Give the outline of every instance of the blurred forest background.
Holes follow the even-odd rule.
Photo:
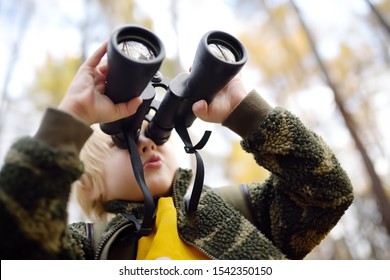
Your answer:
[[[151,29],[164,42],[167,52],[161,71],[167,78],[189,69],[199,40],[206,31],[217,29],[228,32],[240,39],[249,52],[249,59],[242,75],[249,90],[254,87],[274,106],[283,106],[301,118],[304,123],[327,141],[350,176],[356,196],[354,203],[328,236],[306,259],[390,259],[390,148],[390,135],[388,122],[390,118],[390,0],[184,0],[8,0],[0,0],[0,165],[9,146],[18,136],[35,133],[45,107],[58,105],[78,67],[111,33],[115,28],[125,24],[137,24]],[[268,172],[254,166],[252,158],[241,151],[238,137],[220,126],[212,126],[213,133],[209,142],[201,152],[207,169],[205,181],[212,186],[265,179]],[[210,126],[197,120],[191,128],[194,138]],[[69,204],[70,221],[83,218],[75,205]],[[192,164],[190,159],[185,164]]]

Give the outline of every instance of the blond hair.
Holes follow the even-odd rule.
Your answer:
[[[75,193],[76,198],[82,210],[87,218],[92,221],[107,219],[107,213],[104,209],[103,204],[105,193],[105,185],[104,162],[109,155],[109,151],[113,144],[111,137],[102,132],[96,124],[92,126],[94,132],[85,144],[80,153],[80,158],[84,165],[84,172],[80,179],[73,184],[73,190]]]

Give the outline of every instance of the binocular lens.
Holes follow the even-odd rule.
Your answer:
[[[144,44],[137,41],[135,41],[129,40],[131,41],[126,41],[122,42],[118,45],[119,49],[125,54],[131,58],[135,60],[142,61],[149,61],[155,59],[156,57],[154,53],[151,48],[150,48]]]
[[[231,50],[225,46],[220,44],[214,43],[212,43],[207,46],[211,53],[216,57],[222,60],[227,62],[232,63],[237,61],[235,56]]]

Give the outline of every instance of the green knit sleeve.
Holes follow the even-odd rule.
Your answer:
[[[248,190],[254,216],[261,231],[289,258],[300,259],[306,256],[327,234],[334,227],[353,200],[353,191],[349,178],[330,149],[321,138],[302,124],[299,119],[285,109],[277,108],[268,115],[259,128],[242,141],[242,146],[245,151],[252,153],[257,163],[270,171],[271,175],[265,183],[261,184],[256,183],[249,185]]]
[[[51,142],[45,141],[46,136],[54,139],[53,133],[56,134],[56,130],[66,130],[72,127],[73,120],[63,121],[64,126],[57,126],[51,125],[51,129],[41,127],[40,131],[46,131],[38,137],[25,137],[19,140],[11,147],[6,156],[0,174],[0,249],[1,259],[61,259],[84,258],[83,253],[74,248],[83,246],[80,242],[74,240],[67,227],[67,206],[71,184],[80,177],[83,171],[83,165],[79,159],[77,148],[82,145],[73,145],[68,132],[66,144],[63,140],[61,145],[54,145],[53,139]],[[81,141],[76,139],[74,141],[78,143]],[[86,136],[89,132],[86,127]]]
[[[67,215],[67,205],[71,183],[79,177],[82,171],[82,166],[79,160],[72,154],[49,148],[33,138],[26,137],[15,143],[8,153],[0,174],[0,228],[1,226],[0,251],[3,259],[55,259],[63,257],[63,251],[67,246],[66,241]]]

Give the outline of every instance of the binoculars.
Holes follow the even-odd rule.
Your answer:
[[[155,212],[155,204],[153,196],[145,183],[143,168],[136,144],[144,120],[148,121],[145,132],[145,136],[153,140],[156,145],[163,145],[169,138],[173,129],[177,131],[184,143],[186,152],[195,154],[197,162],[197,169],[191,198],[187,204],[187,211],[192,212],[196,211],[203,184],[204,170],[201,158],[197,150],[201,149],[207,142],[210,132],[206,131],[199,143],[193,146],[187,131],[196,118],[192,111],[192,105],[197,101],[204,99],[209,104],[218,92],[226,86],[240,70],[247,60],[247,54],[242,44],[232,36],[220,31],[212,31],[205,34],[199,42],[190,73],[182,73],[171,79],[163,77],[159,70],[165,56],[165,48],[160,39],[150,31],[142,27],[130,25],[122,27],[113,32],[108,45],[107,54],[107,60],[108,66],[105,93],[115,104],[127,101],[137,96],[141,97],[143,101],[134,115],[113,122],[100,124],[101,130],[111,136],[116,146],[129,150],[132,165],[135,178],[144,195],[144,218],[141,225],[133,215],[125,216],[137,226],[137,237],[148,235],[152,228]],[[162,100],[155,100],[156,90],[160,87],[166,90]]]
[[[160,39],[152,32],[139,26],[129,25],[120,28],[113,32],[108,45],[107,56],[108,69],[105,93],[114,103],[125,102],[139,95],[144,100],[135,114],[131,116],[114,122],[100,124],[102,131],[112,136],[116,145],[122,148],[126,148],[125,134],[130,135],[136,139],[139,135],[143,120],[149,121],[145,134],[158,145],[165,143],[169,138],[173,129],[179,126],[189,128],[196,118],[192,111],[192,105],[197,101],[203,99],[209,104],[214,97],[240,70],[247,60],[247,54],[242,44],[232,36],[220,31],[212,31],[205,34],[199,42],[190,73],[182,73],[171,79],[167,79],[158,71],[165,56],[165,48]],[[166,90],[162,101],[155,100],[157,86]]]

